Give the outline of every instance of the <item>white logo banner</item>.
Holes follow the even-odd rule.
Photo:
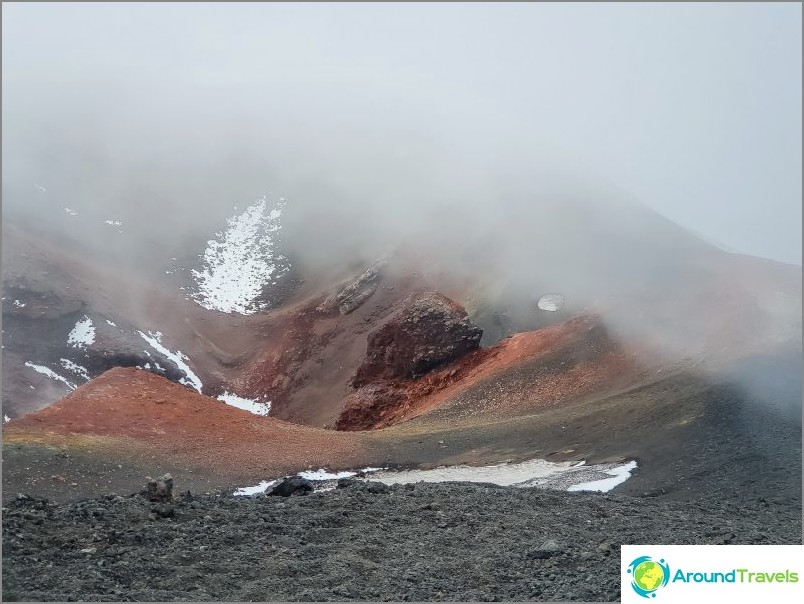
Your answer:
[[[623,545],[621,549],[621,602],[641,602],[654,601],[658,604],[679,602],[728,601],[738,598],[743,601],[788,602],[804,603],[804,545]]]

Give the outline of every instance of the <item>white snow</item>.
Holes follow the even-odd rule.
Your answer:
[[[47,192],[47,189],[39,184],[33,183],[33,186],[38,190],[42,192]]]
[[[11,421],[11,418],[7,415],[4,414],[3,417],[3,423],[7,423]]]
[[[74,216],[78,215],[78,212],[68,207],[65,207],[63,211],[69,215]]]
[[[538,309],[554,312],[559,310],[564,305],[564,296],[557,294],[547,294],[540,297],[537,303]]]
[[[122,221],[116,220],[105,220],[104,223],[110,226],[115,229],[118,233],[122,234],[123,232],[121,228],[123,224]]]
[[[573,485],[569,487],[568,491],[590,491],[607,492],[625,481],[631,476],[631,472],[637,468],[637,461],[631,461],[629,463],[606,470],[602,472],[611,476],[609,478]]]
[[[15,299],[13,302],[14,306],[16,306],[20,308],[24,308],[27,304]]]
[[[269,414],[271,406],[271,402],[264,403],[238,396],[227,391],[223,391],[225,392],[216,398],[228,405],[247,411],[256,415],[265,416]]]
[[[574,491],[595,491],[606,492],[626,481],[637,466],[634,460],[623,465],[611,463],[588,465],[583,462],[550,462],[539,458],[519,463],[506,463],[487,466],[447,466],[429,470],[388,470],[384,468],[365,468],[361,470],[332,472],[323,469],[301,472],[297,475],[315,482],[323,482],[352,477],[359,473],[372,475],[359,480],[377,481],[388,485],[424,482],[477,482],[524,488],[532,487]],[[241,489],[234,494],[244,495],[261,492],[268,486],[275,484],[279,479],[260,482],[258,486]],[[589,481],[590,477],[596,479],[602,475],[609,478]]]
[[[298,475],[303,478],[313,481],[318,481],[337,480],[343,478],[347,478],[355,476],[356,472],[352,471],[330,472],[322,468],[316,471],[310,471],[300,472]]]
[[[298,473],[299,476],[313,482],[327,482],[355,476],[358,472],[365,473],[376,472],[385,468],[376,468],[368,467],[361,470],[334,472],[330,472],[323,468],[316,471],[306,471]],[[277,479],[265,480],[254,486],[246,487],[238,489],[232,494],[236,495],[251,495],[263,492],[267,488],[274,485],[283,479],[278,477]]]
[[[162,333],[160,331],[154,332],[148,332],[148,336],[141,331],[138,331],[141,337],[147,342],[156,350],[175,363],[178,368],[186,375],[178,381],[182,384],[190,385],[200,393],[202,392],[202,382],[185,361],[190,359],[179,350],[174,353],[161,344]]]
[[[62,358],[59,363],[66,369],[74,374],[75,374],[87,381],[89,381],[90,377],[86,368],[68,359]]]
[[[274,479],[276,480],[264,481],[260,482],[259,484],[254,486],[241,488],[236,490],[232,495],[239,496],[252,495],[264,492],[268,488],[279,482],[280,479]]]
[[[25,366],[30,368],[37,372],[57,381],[64,383],[70,390],[76,390],[76,385],[70,382],[62,376],[56,373],[47,367],[39,365],[34,364],[30,362],[26,362]]]
[[[95,340],[95,329],[90,318],[85,315],[83,319],[79,320],[75,325],[73,329],[68,335],[68,344],[73,347],[80,348],[93,344]]]
[[[508,486],[532,481],[566,471],[573,466],[570,462],[550,462],[539,459],[535,459],[517,464],[503,464],[479,467],[463,465],[435,468],[431,470],[409,470],[381,472],[372,476],[372,480],[376,480],[388,484],[403,484],[411,482],[442,482],[453,481],[486,482],[504,486]]]
[[[111,326],[116,327],[116,324],[110,320],[108,320],[107,318],[106,323]]]
[[[265,308],[266,304],[257,300],[265,287],[276,282],[288,269],[285,259],[275,249],[275,235],[281,228],[280,220],[285,199],[280,199],[269,212],[268,202],[264,196],[242,213],[227,220],[228,228],[215,234],[216,239],[208,241],[206,250],[201,257],[203,261],[202,270],[191,270],[198,290],[191,295],[193,300],[204,308],[228,313],[251,314]]]

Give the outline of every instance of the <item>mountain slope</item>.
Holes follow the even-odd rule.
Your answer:
[[[40,442],[58,444],[90,442],[110,453],[141,455],[147,452],[165,458],[175,456],[188,466],[223,475],[233,481],[240,477],[268,476],[298,470],[312,465],[357,466],[367,455],[365,445],[353,435],[321,430],[287,423],[271,417],[262,417],[227,405],[145,371],[131,368],[116,368],[105,373],[47,408],[14,421],[5,426],[3,436],[6,443]]]

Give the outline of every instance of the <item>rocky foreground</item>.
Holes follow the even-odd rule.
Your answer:
[[[697,502],[574,493],[462,483],[388,486],[349,480],[335,490],[288,497],[258,495],[238,498],[224,495],[195,496],[186,491],[170,501],[155,501],[154,492],[123,497],[115,495],[61,505],[23,495],[6,502],[3,511],[3,600],[106,600],[110,601],[219,600],[576,600],[607,601],[620,599],[619,544],[646,543],[801,543],[800,503],[778,498],[748,498],[738,501],[713,496]]]

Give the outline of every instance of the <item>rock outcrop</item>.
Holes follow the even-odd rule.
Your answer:
[[[352,381],[352,386],[359,387],[369,383],[397,379],[408,379],[418,377],[440,365],[450,362],[477,348],[482,336],[482,330],[471,323],[464,308],[456,302],[437,292],[426,292],[412,295],[402,303],[402,307],[396,312],[380,327],[369,335],[366,356]]]
[[[168,503],[173,501],[173,478],[171,474],[167,473],[155,480],[151,479],[148,480],[144,494],[150,502]]]
[[[305,495],[313,490],[313,486],[312,482],[299,476],[292,476],[283,480],[265,492],[265,494],[271,496],[277,496],[286,497],[294,495]]]
[[[375,293],[382,277],[382,270],[387,264],[387,260],[380,260],[375,262],[364,272],[337,294],[327,299],[317,310],[322,311],[327,311],[337,308],[341,315],[349,314],[361,306]]]

